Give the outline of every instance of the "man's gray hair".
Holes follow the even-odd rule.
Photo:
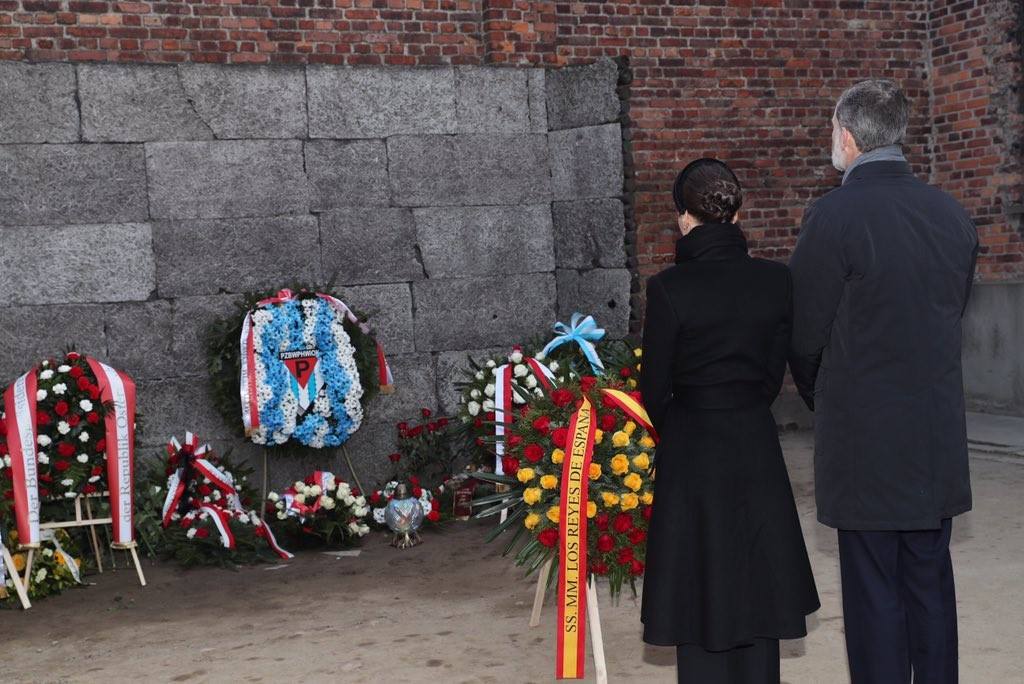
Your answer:
[[[840,97],[835,110],[835,115],[840,125],[851,133],[861,153],[865,153],[877,148],[900,143],[904,137],[908,123],[910,106],[908,100],[894,81],[878,79],[860,82],[846,90]]]

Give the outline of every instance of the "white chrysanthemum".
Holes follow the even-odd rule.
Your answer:
[[[37,401],[41,401],[45,400],[48,395],[47,391],[42,389],[38,389],[36,394],[37,400]]]
[[[35,574],[35,582],[38,583],[44,581],[47,576],[48,572],[46,568],[42,568]]]
[[[88,480],[89,483],[95,483],[99,481],[100,480],[100,476],[98,475],[94,475],[96,476],[91,476]]]
[[[520,350],[515,350],[509,357],[510,361],[515,364],[520,364],[523,360],[523,355]]]
[[[57,427],[58,431],[61,435],[65,435],[69,433],[71,429],[69,424],[64,421],[60,421]]]
[[[534,397],[535,396],[539,398],[540,398],[544,396],[544,394],[543,390],[539,387],[538,387],[533,390]]]
[[[348,530],[354,535],[359,535],[360,527],[358,523],[354,522],[350,522],[348,525]]]
[[[74,481],[70,478],[66,478],[62,480],[61,479],[60,484],[63,486],[68,487],[73,485]]]
[[[280,520],[284,520],[288,517],[286,513],[282,512],[277,512],[276,517]]]
[[[470,401],[467,405],[467,410],[470,416],[476,416],[480,413],[481,406],[478,402]]]
[[[59,383],[52,386],[52,391],[57,395],[62,395],[66,393],[67,389],[67,385],[63,383]]]
[[[79,402],[80,408],[84,411],[92,411],[94,407],[91,401],[87,399],[84,399]]]
[[[78,462],[83,464],[88,462],[89,461],[89,457],[85,454],[80,454],[75,457]]]
[[[480,380],[484,380],[485,376],[483,372],[479,371],[475,373],[475,379],[479,381]]]
[[[37,455],[37,459],[39,463],[44,465],[49,464],[50,461],[48,455],[40,451]],[[5,465],[10,466],[10,457],[5,455],[4,459]]]
[[[495,384],[489,384],[485,386],[484,394],[488,397],[494,397],[495,393]]]
[[[54,553],[52,549],[48,548],[44,548],[43,551],[43,555],[48,558],[53,556]]]
[[[57,369],[58,372],[63,373],[68,373],[71,369],[70,365],[62,364]]]
[[[548,366],[550,370],[554,372],[559,370],[559,365],[556,361],[552,360]]]
[[[479,399],[481,396],[481,392],[477,389],[472,389],[470,393],[470,397],[473,399]]]
[[[78,495],[74,492],[65,492],[64,497],[70,499],[76,498]]]
[[[268,500],[272,501],[270,502],[275,502],[279,501],[280,497],[276,492],[270,492],[268,495]]]
[[[528,389],[532,389],[536,387],[538,383],[536,377],[531,375],[525,378],[524,383]]]
[[[495,406],[494,402],[491,400],[487,400],[483,402],[482,409],[487,412],[494,410]]]
[[[320,496],[322,493],[322,488],[318,485],[315,484],[308,488],[307,495],[314,497]]]
[[[366,502],[366,498],[362,495],[358,495],[360,496],[355,497],[355,502],[357,506],[365,506]]]
[[[88,432],[83,430],[79,435],[79,441],[83,443],[88,442],[90,438],[90,436]]]
[[[513,373],[514,377],[519,378],[525,377],[529,372],[528,366],[520,364],[513,367]]]
[[[294,496],[294,500],[299,503],[301,504],[305,504],[306,500],[306,498],[304,494],[299,493]]]
[[[537,361],[543,361],[546,357],[546,355],[542,351],[537,353],[534,357]]]
[[[49,436],[42,434],[40,434],[37,438],[38,445],[45,447],[50,445],[53,442]]]
[[[293,487],[296,492],[300,492],[304,491],[305,487],[305,483],[301,481],[297,481],[293,483]]]
[[[335,508],[336,504],[333,498],[326,496],[322,496],[320,500],[323,507],[327,510],[331,510]]]
[[[197,528],[191,527],[193,528],[189,528],[186,534],[188,539],[191,539],[195,537],[197,530]]]
[[[48,380],[54,377],[54,371],[51,369],[47,369],[40,372],[39,377],[43,380]]]

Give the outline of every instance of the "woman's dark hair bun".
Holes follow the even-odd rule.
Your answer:
[[[679,173],[673,188],[673,199],[680,214],[688,211],[704,223],[730,223],[742,205],[742,190],[737,178],[731,169],[723,162],[710,158],[702,158],[692,162]]]

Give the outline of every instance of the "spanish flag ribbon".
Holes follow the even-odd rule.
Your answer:
[[[620,390],[610,389],[601,389],[603,396],[613,403],[646,430],[653,440],[657,441],[658,437],[646,410],[640,401],[636,399],[628,393]]]
[[[558,623],[556,665],[556,678],[561,679],[582,679],[584,675],[587,564],[587,524],[586,507],[588,499],[588,477],[595,436],[595,426],[593,406],[585,396],[570,423],[570,449],[564,461],[561,482],[558,591]]]

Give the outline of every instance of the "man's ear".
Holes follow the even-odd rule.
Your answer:
[[[861,154],[861,153],[854,138],[849,130],[845,128],[841,129],[843,143],[844,147],[852,152],[855,157]]]

